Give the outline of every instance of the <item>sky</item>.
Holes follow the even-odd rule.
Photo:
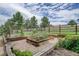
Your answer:
[[[14,3],[1,3],[0,6],[0,25],[4,24],[8,19],[12,17],[12,15],[16,13],[17,11],[21,12],[21,13],[26,21],[27,19],[33,17],[31,16],[36,16],[37,20],[38,20],[38,24],[42,23],[41,22],[41,18],[44,16],[47,16],[48,17],[51,24],[54,25],[59,25],[59,24],[63,25],[67,24],[70,20],[76,20],[74,21],[78,22],[77,19],[79,19],[79,3],[16,3],[18,4]]]

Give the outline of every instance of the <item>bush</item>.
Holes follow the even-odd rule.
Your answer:
[[[36,29],[35,29],[33,30],[32,31],[32,35],[38,32],[37,31]]]
[[[32,52],[28,51],[24,51],[22,52],[18,50],[12,50],[13,53],[17,56],[32,56],[33,55]]]
[[[65,48],[72,51],[79,53],[79,36],[73,36],[75,35],[68,37],[68,36],[65,38],[66,39],[59,42],[59,47]]]
[[[79,35],[68,35],[64,38],[67,39],[79,39]]]

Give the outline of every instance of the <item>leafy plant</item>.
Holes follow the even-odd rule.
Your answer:
[[[79,53],[79,36],[75,36],[77,35],[73,36],[75,35],[68,37],[68,35],[65,39],[65,40],[59,42],[59,46],[67,49],[75,52]]]
[[[42,33],[36,33],[32,35],[33,36],[31,37],[37,41],[43,40],[47,38],[48,34]]]
[[[75,20],[70,20],[68,24],[69,25],[71,25],[72,26],[77,24]]]
[[[32,52],[28,51],[24,51],[22,52],[18,50],[12,50],[13,53],[17,56],[32,56],[33,55]]]
[[[38,32],[37,31],[36,29],[35,29],[33,30],[32,31],[32,35]]]

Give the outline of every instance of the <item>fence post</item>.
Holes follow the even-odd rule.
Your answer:
[[[75,30],[77,36],[77,25],[76,23]]]
[[[61,34],[61,25],[59,25],[59,34]]]

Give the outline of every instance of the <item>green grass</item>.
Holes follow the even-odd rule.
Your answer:
[[[41,34],[51,34],[52,35],[57,34],[61,34],[65,35],[63,34],[68,35],[75,35],[76,33],[76,32],[70,31],[72,32],[68,31],[61,31],[61,33],[58,32],[60,31],[53,31],[53,30],[49,32],[50,31],[45,30],[47,31],[37,31],[35,32]],[[34,34],[36,34],[32,32],[34,31],[26,31],[25,33],[24,31],[24,36],[30,36]],[[20,35],[20,32],[16,33]],[[79,32],[77,32],[77,33],[79,36]]]

